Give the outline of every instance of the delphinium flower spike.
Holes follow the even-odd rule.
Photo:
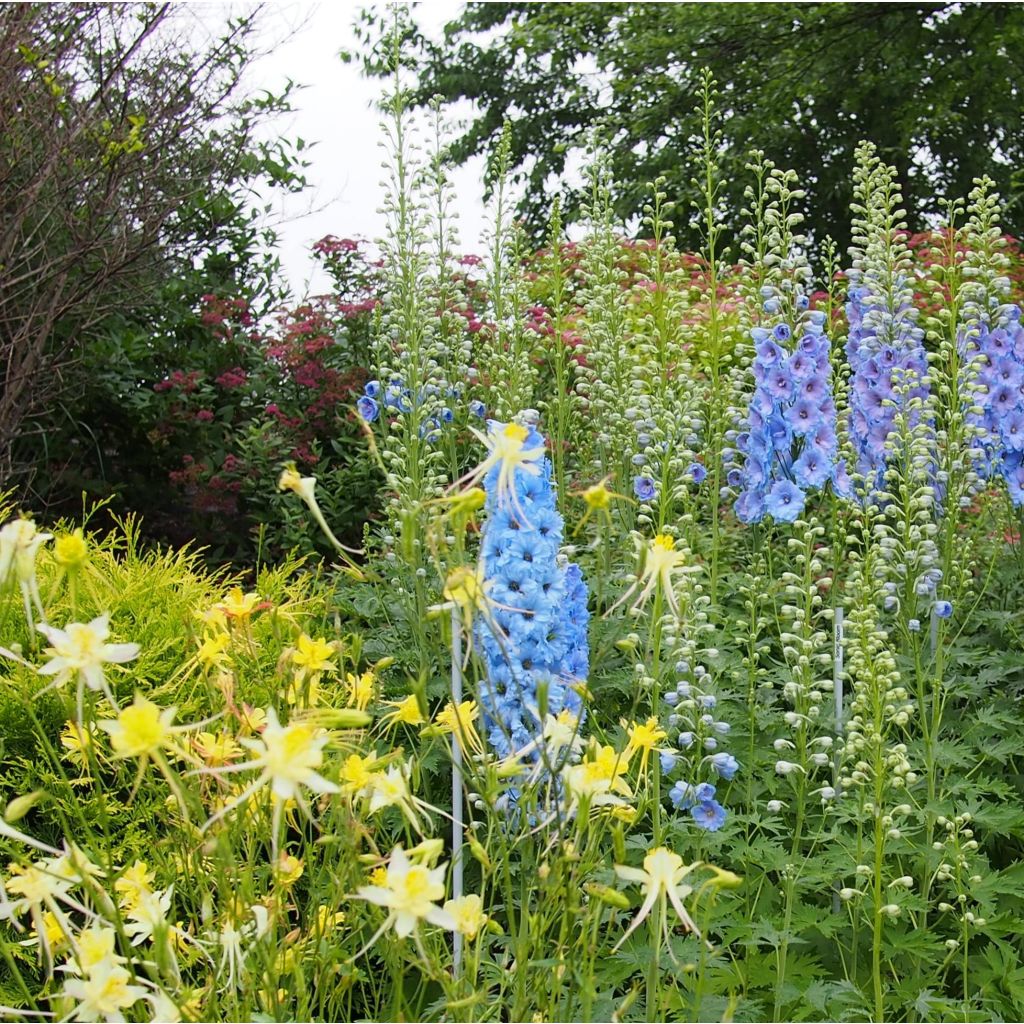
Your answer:
[[[480,559],[491,603],[491,615],[476,622],[475,642],[486,663],[486,679],[481,683],[480,702],[484,710],[487,739],[496,753],[503,758],[525,750],[532,761],[543,759],[541,738],[547,716],[569,711],[579,722],[584,713],[578,688],[588,673],[587,594],[580,570],[558,554],[563,534],[563,521],[556,509],[550,462],[544,455],[544,440],[535,428],[536,414],[527,410],[509,432],[505,425],[492,424],[492,432],[509,439],[507,462],[493,454],[472,474],[486,484],[488,517],[484,527]]]

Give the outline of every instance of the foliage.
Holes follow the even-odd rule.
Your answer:
[[[213,290],[273,293],[273,267],[261,254],[260,212],[251,205],[252,192],[263,183],[291,189],[302,187],[301,158],[287,140],[259,141],[259,127],[288,107],[288,95],[243,95],[239,82],[256,54],[257,11],[225,22],[198,44],[195,23],[171,5],[26,4],[4,9],[0,25],[3,41],[3,175],[0,192],[4,223],[0,353],[5,371],[0,403],[0,470],[6,480],[16,470],[23,491],[35,485],[37,500],[79,502],[78,485],[106,477],[106,450],[137,445],[140,438],[123,404],[150,360],[195,341],[197,324],[191,312],[200,295]]]
[[[742,204],[744,167],[749,149],[761,149],[777,166],[793,168],[807,192],[812,237],[831,233],[846,250],[846,210],[852,198],[849,177],[858,140],[871,138],[894,167],[913,221],[938,212],[942,195],[967,195],[974,177],[987,173],[1009,200],[1003,224],[1018,235],[1023,225],[1015,167],[1020,163],[1020,72],[1013,56],[1024,29],[1024,15],[1016,6],[973,3],[810,4],[468,3],[435,44],[410,23],[405,26],[406,55],[418,73],[415,102],[471,100],[478,110],[452,151],[460,162],[482,152],[489,157],[491,185],[499,181],[499,145],[507,121],[512,166],[524,187],[520,210],[535,240],[543,238],[552,178],[559,180],[565,217],[578,220],[587,193],[572,180],[596,128],[605,140],[616,181],[615,214],[635,225],[641,220],[649,182],[663,176],[680,201],[697,196],[695,156],[698,126],[685,116],[699,92],[701,67],[710,67],[728,97],[722,151],[723,184],[734,210]],[[362,59],[369,72],[385,75],[390,51],[390,21],[378,7],[361,15]],[[676,228],[683,245],[697,247],[697,227],[684,216]]]

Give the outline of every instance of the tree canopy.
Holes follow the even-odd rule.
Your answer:
[[[663,175],[676,199],[691,195],[700,73],[708,66],[720,85],[724,150],[720,161],[735,210],[741,208],[747,153],[757,148],[778,165],[796,170],[806,190],[811,237],[830,233],[845,246],[855,145],[864,138],[875,143],[882,158],[896,167],[912,224],[938,209],[940,196],[966,196],[974,177],[987,173],[1010,202],[1004,224],[1016,234],[1024,230],[1023,179],[1013,171],[1024,162],[1024,68],[1018,58],[1024,41],[1024,5],[1005,3],[470,3],[434,43],[410,23],[404,26],[404,52],[417,71],[416,102],[423,105],[437,94],[448,104],[471,99],[476,110],[452,148],[456,162],[486,153],[492,172],[504,122],[510,123],[512,163],[526,188],[520,211],[533,235],[540,237],[554,190],[560,191],[569,216],[579,215],[581,194],[565,171],[577,166],[593,128],[599,129],[618,180],[617,213],[626,220],[640,213],[649,191],[646,184]],[[362,14],[363,61],[368,72],[381,75],[388,66],[390,19],[378,10]],[[680,222],[677,233],[694,243],[695,234]]]

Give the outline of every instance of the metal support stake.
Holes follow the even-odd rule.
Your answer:
[[[463,894],[463,869],[462,850],[464,838],[463,809],[463,771],[461,741],[457,730],[453,730],[452,737],[452,880],[453,899],[459,899]],[[457,708],[461,704],[463,692],[461,620],[458,607],[452,607],[451,625],[452,631],[451,654],[452,658],[451,677],[451,690],[453,705]],[[463,936],[455,931],[453,939],[453,951],[454,971],[457,976],[461,970],[463,947]]]

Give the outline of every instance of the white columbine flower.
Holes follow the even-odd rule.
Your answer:
[[[239,988],[244,984],[247,971],[246,960],[253,947],[267,932],[270,924],[269,913],[266,907],[260,904],[254,904],[240,918],[228,913],[222,928],[211,935],[220,951],[220,959],[218,965],[218,976],[227,975],[226,987],[233,989]]]
[[[131,909],[127,914],[127,920],[124,929],[126,934],[130,936],[133,947],[145,941],[154,939],[158,931],[167,927],[167,915],[170,909],[173,885],[166,890],[140,892]]]
[[[364,948],[363,952],[371,946],[387,927],[393,925],[397,935],[404,938],[413,933],[418,944],[417,927],[421,919],[450,931],[457,931],[457,923],[453,915],[436,904],[445,897],[445,864],[430,869],[426,864],[411,861],[400,844],[392,851],[383,885],[361,886],[354,896],[388,909],[388,917]]]
[[[664,847],[659,847],[650,851],[644,859],[643,869],[619,865],[615,865],[616,874],[627,881],[641,883],[646,897],[636,917],[612,951],[617,950],[650,913],[655,903],[660,900],[662,912],[660,916],[663,935],[667,944],[669,939],[667,917],[664,912],[666,899],[671,903],[685,928],[699,937],[700,932],[681,901],[692,892],[692,887],[682,881],[700,862],[685,866],[681,857]]]
[[[22,593],[27,621],[31,629],[33,623],[32,606],[36,608],[41,619],[46,621],[36,579],[35,565],[38,552],[43,543],[53,538],[52,534],[40,532],[31,520],[19,519],[8,523],[0,529],[0,588],[13,576],[18,582]]]
[[[78,719],[80,727],[83,720],[83,697],[85,685],[91,690],[104,693],[110,703],[116,707],[116,701],[106,681],[103,666],[108,663],[122,664],[137,658],[140,646],[133,643],[109,644],[105,642],[109,634],[109,616],[105,614],[93,619],[89,624],[69,623],[64,630],[42,624],[36,627],[52,645],[44,651],[52,658],[38,670],[41,674],[54,676],[53,682],[45,689],[62,686],[75,677],[78,682]]]
[[[97,964],[82,978],[74,977],[66,981],[62,994],[75,999],[76,1005],[67,1019],[72,1021],[93,1022],[97,1021],[124,1022],[124,1011],[148,995],[146,989],[138,985],[131,984],[132,978],[130,972],[110,958]]]
[[[319,794],[340,792],[340,787],[324,778],[316,771],[323,765],[323,750],[330,738],[328,732],[305,721],[294,721],[282,726],[273,706],[266,709],[266,724],[260,736],[240,739],[240,743],[257,755],[246,762],[201,771],[217,775],[247,770],[258,769],[260,773],[257,779],[207,821],[204,830],[238,806],[244,804],[263,786],[269,784],[275,800],[273,806],[272,860],[277,860],[277,844],[285,802],[293,799],[309,815],[309,810],[301,790],[303,786]]]

